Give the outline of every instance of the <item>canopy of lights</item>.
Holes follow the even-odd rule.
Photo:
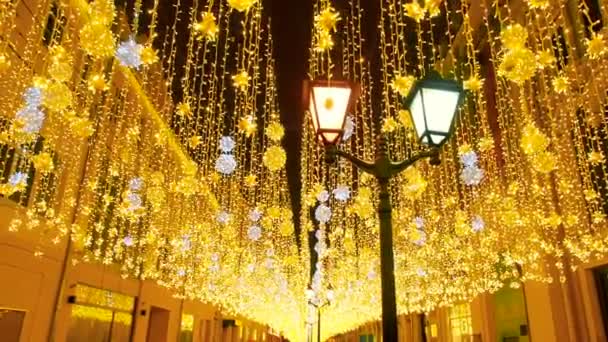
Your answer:
[[[323,310],[324,336],[328,337],[381,317],[376,181],[345,163],[328,166],[305,107],[301,147],[301,212],[293,212],[285,170],[284,129],[280,122],[270,23],[260,0],[197,0],[172,4],[158,0],[136,0],[127,7],[116,7],[113,0],[39,1],[32,11],[32,26],[17,44],[10,38],[17,29],[16,1],[0,0],[0,171],[0,193],[24,207],[10,225],[11,231],[38,230],[41,244],[71,237],[73,262],[96,262],[114,267],[126,277],[155,280],[182,297],[212,303],[228,314],[237,314],[265,324],[293,340],[303,340],[310,314],[305,293],[309,287],[318,299],[331,290],[333,302]],[[399,313],[422,312],[472,299],[480,293],[496,291],[505,285],[517,288],[525,281],[564,282],[569,271],[608,251],[606,232],[606,126],[605,103],[608,75],[607,50],[601,22],[582,1],[578,7],[569,1],[523,0],[509,7],[501,1],[462,0],[380,1],[378,14],[361,11],[360,0],[350,0],[341,8],[328,0],[313,0],[314,17],[308,77],[355,81],[362,93],[349,114],[339,148],[373,161],[378,134],[388,138],[390,154],[399,160],[424,148],[418,142],[409,112],[402,104],[415,80],[434,70],[461,83],[467,91],[452,138],[441,150],[441,166],[421,161],[392,182],[397,297]],[[362,52],[367,44],[361,33],[368,14],[378,18],[377,59],[371,60]],[[314,237],[313,250],[307,249],[309,237]],[[296,215],[301,227],[293,229]],[[10,51],[21,50],[19,59]]]

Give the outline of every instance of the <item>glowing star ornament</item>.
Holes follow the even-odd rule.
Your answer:
[[[553,67],[555,65],[556,59],[554,54],[553,51],[549,50],[546,50],[539,52],[536,57],[537,63],[539,68],[542,69]]]
[[[327,190],[323,190],[319,192],[316,197],[319,202],[323,203],[328,201],[330,197],[330,195],[328,191]]]
[[[176,107],[176,114],[179,116],[186,117],[190,117],[192,114],[192,110],[190,105],[189,102],[185,101],[184,102],[180,102]]]
[[[463,82],[463,88],[472,92],[479,92],[483,86],[484,80],[479,78],[475,75],[473,75]]]
[[[334,31],[337,23],[340,19],[340,15],[336,12],[334,8],[329,6],[324,9],[317,15],[315,17],[315,25],[318,29],[329,32]]]
[[[35,169],[43,174],[49,173],[49,172],[53,171],[54,167],[54,164],[52,156],[47,152],[43,152],[39,154],[32,157],[32,162],[34,165]]]
[[[142,60],[141,55],[144,48],[141,44],[136,43],[132,37],[126,41],[120,43],[116,51],[115,56],[118,60],[122,66],[133,68],[138,68],[143,64]]]
[[[475,186],[480,184],[483,179],[484,175],[484,171],[476,165],[471,166],[467,166],[462,169],[461,174],[461,179],[465,185],[470,186]]]
[[[249,85],[250,77],[247,71],[243,70],[237,74],[233,76],[232,75],[233,85],[237,90],[244,92],[247,91]]]
[[[332,192],[334,196],[338,201],[345,202],[350,198],[350,189],[348,186],[344,185],[338,185]]]
[[[315,51],[320,52],[326,51],[332,49],[334,45],[333,37],[332,37],[330,32],[322,30],[321,30],[316,33],[315,38],[316,38]]]
[[[140,55],[142,64],[147,65],[151,65],[159,61],[159,56],[158,58],[157,51],[151,46],[145,46],[141,51]]]
[[[88,79],[87,84],[88,82],[88,90],[94,93],[106,91],[110,88],[109,87],[104,76],[101,74],[97,73],[93,73]]]
[[[260,209],[256,208],[255,208],[250,211],[248,216],[250,221],[254,222],[258,222],[261,218],[262,217],[262,213]]]
[[[527,0],[526,2],[531,9],[540,9],[538,10],[546,9],[549,5],[549,0]]]
[[[568,77],[562,75],[557,77],[553,79],[552,84],[555,91],[556,92],[560,94],[564,94],[568,92],[569,86],[569,81]]]
[[[262,234],[262,230],[260,226],[256,225],[253,225],[249,227],[248,232],[248,238],[253,241],[257,241],[261,238]]]
[[[132,237],[129,235],[123,238],[123,244],[128,247],[130,247],[134,245],[134,241]]]
[[[249,115],[239,120],[238,127],[239,132],[244,133],[246,137],[250,137],[254,135],[256,133],[257,129],[257,125],[255,121],[255,118],[251,115]]]
[[[406,11],[406,15],[411,18],[417,22],[420,22],[423,18],[424,20],[425,13],[424,8],[422,8],[419,4],[417,0],[415,0],[411,2],[403,5],[404,10]]]
[[[519,24],[508,25],[505,29],[504,28],[501,32],[500,38],[504,48],[511,50],[516,50],[520,49],[525,48],[526,43],[528,35],[527,31],[524,27]]]
[[[408,96],[411,89],[415,81],[415,77],[402,74],[397,74],[391,83],[391,88],[395,91],[401,96],[404,97]]]
[[[215,41],[219,32],[219,28],[216,22],[216,18],[214,14],[210,12],[203,13],[200,21],[194,24],[194,30],[197,36],[197,40],[201,40],[205,39],[211,41]]]
[[[332,213],[330,208],[324,204],[321,204],[316,208],[315,213],[315,219],[319,222],[324,224],[328,222],[331,218]]]
[[[106,24],[98,20],[92,20],[83,26],[80,32],[80,45],[85,52],[90,55],[97,58],[105,58],[113,56],[115,53],[115,41],[111,30]]]
[[[593,34],[592,38],[586,41],[587,47],[587,55],[592,59],[597,59],[606,53],[607,50],[603,35],[595,33],[597,34]]]
[[[257,2],[257,0],[227,0],[228,4],[231,8],[236,10],[240,12],[244,12],[250,10]]]
[[[392,133],[396,131],[399,126],[399,124],[395,119],[391,117],[386,117],[383,122],[382,129],[381,129],[383,133]]]
[[[597,165],[601,164],[605,162],[605,160],[604,156],[602,152],[594,151],[589,153],[588,154],[588,159],[589,163],[593,165]]]

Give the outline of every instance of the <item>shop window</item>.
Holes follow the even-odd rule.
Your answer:
[[[135,305],[135,298],[112,291],[99,289],[80,284],[76,286],[76,294],[72,297],[70,302],[73,303],[71,310],[71,319],[69,327],[67,342],[74,342],[87,341],[90,342],[128,342],[131,340],[133,321],[133,312]]]
[[[461,342],[470,341],[473,333],[472,326],[472,316],[469,303],[464,303],[462,304],[457,304],[450,308],[449,313],[449,320],[452,339],[453,342]]]
[[[0,336],[2,336],[2,342],[19,342],[20,340],[23,323],[25,316],[26,312],[18,310],[10,309],[0,309]]]

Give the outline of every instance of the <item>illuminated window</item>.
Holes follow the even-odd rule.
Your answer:
[[[182,314],[181,322],[180,337],[179,342],[193,342],[193,338],[194,316],[189,314]]]
[[[472,334],[472,317],[470,307],[468,303],[454,305],[450,310],[449,315],[451,334],[453,342],[462,342],[467,341]]]

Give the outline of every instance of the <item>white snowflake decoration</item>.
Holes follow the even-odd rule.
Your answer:
[[[236,168],[237,164],[236,160],[232,154],[221,154],[216,161],[215,165],[215,169],[219,172],[225,175],[229,175],[233,173]]]
[[[248,238],[253,241],[257,241],[261,238],[262,234],[262,230],[260,226],[256,225],[252,225],[248,230]]]
[[[344,185],[340,185],[333,190],[333,194],[335,198],[339,201],[343,202],[347,201],[350,197],[350,189],[348,186]]]
[[[15,187],[20,186],[25,186],[27,183],[28,178],[28,174],[21,172],[15,172],[9,177],[8,182],[11,186]]]
[[[316,197],[318,201],[322,203],[328,201],[328,200],[330,196],[329,192],[325,190],[323,190]]]
[[[420,237],[418,240],[414,241],[415,244],[419,246],[425,245],[427,237],[426,232],[420,229],[419,228]]]
[[[184,235],[182,238],[182,246],[181,248],[182,252],[189,251],[191,248],[191,243],[190,236],[188,235]]]
[[[414,218],[414,223],[415,225],[418,229],[422,229],[424,226],[424,218],[423,218],[419,216]]]
[[[315,213],[315,217],[318,222],[323,223],[327,223],[331,218],[332,213],[330,208],[324,204],[321,204],[316,208]]]
[[[143,203],[141,198],[139,194],[132,192],[128,192],[126,199],[128,206],[127,210],[133,212],[138,210],[142,208]]]
[[[465,153],[460,156],[460,162],[466,167],[476,166],[478,161],[478,157],[476,153],[474,151],[470,151],[466,153]]]
[[[177,275],[181,277],[182,277],[186,275],[186,271],[184,269],[180,268],[179,270],[178,268]]]
[[[28,107],[23,108],[17,112],[15,118],[22,121],[24,125],[23,126],[22,131],[26,133],[32,134],[37,133],[41,130],[45,117],[44,112],[36,107],[32,107],[28,106]]]
[[[315,235],[315,236],[319,241],[324,239],[325,237],[325,232],[323,230],[320,229],[316,230]]]
[[[219,254],[217,253],[213,253],[211,256],[211,261],[214,261],[212,262],[217,263],[219,260]]]
[[[274,259],[270,258],[266,258],[265,263],[265,267],[268,269],[273,269],[274,267]]]
[[[351,116],[350,115],[346,117],[346,118],[344,126],[344,131],[342,136],[342,140],[345,141],[349,140],[354,132],[355,124]]]
[[[416,272],[419,277],[425,277],[427,276],[427,272],[423,269],[419,267],[420,268],[417,268]]]
[[[128,247],[130,247],[134,245],[134,242],[132,237],[130,236],[125,236],[123,240],[123,244]]]
[[[373,269],[369,271],[367,275],[368,280],[372,280],[376,278],[377,276],[376,272]]]
[[[461,176],[461,178],[465,185],[470,186],[475,186],[480,184],[484,176],[484,171],[475,165],[471,166],[469,166],[462,169]]]
[[[226,225],[230,220],[230,218],[231,218],[229,213],[225,211],[222,211],[218,213],[216,219],[218,223]]]
[[[131,38],[128,40],[120,43],[116,51],[115,56],[119,61],[122,66],[134,68],[138,68],[142,63],[141,57],[141,53],[143,49],[142,45],[135,42],[133,38]]]
[[[471,223],[473,232],[477,232],[475,233],[482,231],[485,227],[485,223],[483,219],[479,216],[475,216],[472,220],[472,222]]]
[[[266,250],[266,256],[270,257],[274,256],[275,252],[274,254],[274,249],[272,248],[270,248]]]
[[[131,179],[129,183],[129,189],[132,191],[138,191],[142,188],[144,183],[142,178],[141,177],[138,177]]]
[[[250,211],[248,216],[250,221],[254,222],[258,222],[261,218],[262,216],[262,212],[256,207]]]
[[[253,273],[255,270],[255,264],[251,263],[252,264],[248,264],[247,268],[247,272],[249,273]]]
[[[28,107],[38,107],[42,105],[43,99],[43,90],[39,87],[35,87],[35,86],[26,89],[23,94],[23,99]]]
[[[229,136],[224,136],[220,139],[219,143],[219,147],[222,152],[227,153],[231,153],[234,148],[236,144],[233,138]]]

